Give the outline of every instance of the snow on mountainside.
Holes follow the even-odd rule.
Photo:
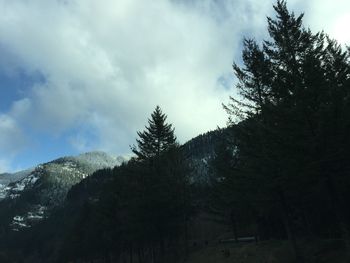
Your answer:
[[[113,157],[103,152],[91,152],[72,157],[63,157],[28,170],[13,174],[4,174],[0,175],[0,209],[6,209],[11,219],[10,224],[13,230],[17,231],[22,228],[30,227],[32,224],[48,215],[52,209],[59,206],[63,203],[70,188],[97,170],[105,168],[111,168],[120,164],[126,160],[122,157]]]
[[[68,193],[72,187],[77,184],[97,170],[105,168],[111,168],[121,164],[128,159],[121,157],[113,157],[103,152],[97,152],[86,153],[76,156],[63,157],[28,170],[13,174],[0,174],[0,224],[9,226],[14,231],[18,231],[32,226],[43,219],[48,217],[57,208],[61,207],[66,199]],[[215,150],[222,136],[223,130],[216,130],[196,137],[186,143],[182,147],[186,157],[190,162],[192,169],[191,179],[198,184],[202,185],[206,185],[210,183],[210,174],[209,169],[211,161],[215,156]],[[92,181],[88,180],[84,180],[81,185],[85,187],[90,183],[99,184],[98,177],[94,178],[89,177]]]
[[[102,169],[108,167],[113,167],[122,163],[126,161],[125,158],[120,156],[116,157],[111,156],[104,152],[94,151],[96,152],[90,152],[82,154],[72,158],[76,160],[78,163],[87,165],[88,166],[93,167],[91,168],[95,170]]]
[[[7,186],[11,183],[14,182],[18,181],[22,179],[30,174],[34,171],[34,168],[30,168],[32,169],[29,169],[17,172],[12,174],[10,173],[6,173],[0,174],[0,200],[1,200],[6,197]]]
[[[221,142],[224,137],[226,133],[230,132],[228,128],[224,129],[219,129],[202,134],[192,139],[187,142],[182,146],[186,156],[190,162],[190,167],[192,168],[191,181],[195,183],[201,185],[206,185],[210,184],[211,178],[210,170],[210,166],[212,161],[215,157],[216,153],[215,154],[216,149]]]

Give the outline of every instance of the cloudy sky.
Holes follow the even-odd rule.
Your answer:
[[[155,106],[159,104],[168,117],[168,121],[174,124],[178,138],[181,143],[203,132],[225,126],[227,117],[221,106],[233,92],[234,80],[231,68],[233,61],[239,62],[243,36],[254,37],[259,40],[266,37],[266,16],[273,16],[272,1],[250,0],[156,0],[149,1],[134,0],[0,0],[0,172],[20,170],[61,156],[94,150],[103,150],[116,155],[130,153],[129,146],[135,142],[136,131],[142,130]],[[323,29],[342,43],[350,43],[350,33],[346,26],[350,24],[350,5],[347,0],[290,0],[287,5],[296,12],[305,11],[305,25],[316,31]]]

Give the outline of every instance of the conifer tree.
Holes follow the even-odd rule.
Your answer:
[[[146,130],[137,132],[139,139],[136,139],[137,143],[137,146],[131,146],[132,151],[136,154],[139,160],[144,160],[149,158],[158,157],[161,153],[165,152],[176,145],[176,137],[174,134],[174,129],[171,124],[166,123],[167,116],[164,114],[159,106],[157,106],[152,114],[150,119],[148,119],[148,126],[145,126]]]
[[[297,16],[288,10],[285,1],[278,0],[274,8],[277,14],[276,18],[268,18],[268,31],[271,38],[260,45],[251,39],[244,40],[243,61],[244,67],[234,64],[234,71],[239,81],[237,87],[241,97],[232,98],[231,103],[225,107],[232,117],[241,117],[242,122],[234,127],[240,161],[240,167],[259,186],[258,190],[266,194],[266,198],[280,204],[279,208],[286,232],[295,249],[298,261],[302,263],[302,258],[296,246],[292,207],[295,206],[294,200],[299,200],[307,196],[310,188],[325,182],[329,197],[332,201],[334,213],[342,235],[350,251],[350,238],[346,217],[343,212],[345,207],[340,205],[342,199],[336,186],[341,174],[345,175],[348,171],[342,160],[349,148],[349,122],[347,116],[349,116],[349,53],[345,51],[334,41],[329,39],[323,32],[314,34],[302,26],[303,14]]]
[[[138,194],[132,196],[132,201],[130,206],[131,222],[136,222],[133,228],[140,229],[137,231],[138,237],[134,241],[140,241],[140,240],[151,247],[153,258],[156,257],[155,253],[158,246],[161,262],[165,262],[164,258],[166,247],[166,242],[178,238],[185,228],[191,208],[191,204],[189,197],[188,165],[181,149],[176,141],[176,137],[174,134],[174,129],[171,124],[166,123],[167,116],[162,111],[158,105],[153,112],[144,131],[138,133],[137,146],[134,145],[131,149],[137,156],[134,163],[136,169],[132,169],[135,184],[131,192]]]

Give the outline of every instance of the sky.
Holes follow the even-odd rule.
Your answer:
[[[134,0],[0,0],[0,173],[17,171],[60,157],[95,150],[105,151],[114,155],[130,154],[130,145],[134,145],[137,131],[143,130],[151,113],[158,104],[167,115],[169,123],[173,124],[179,142],[183,143],[197,135],[226,125],[227,116],[222,107],[235,92],[234,87],[235,80],[232,70],[233,62],[240,62],[243,36],[258,40],[267,39],[266,16],[274,16],[272,5],[276,1],[246,0],[154,0],[150,1]],[[315,32],[323,30],[342,44],[350,43],[350,32],[347,27],[350,23],[350,2],[346,0],[289,0],[288,7],[298,13],[305,12],[304,25]]]

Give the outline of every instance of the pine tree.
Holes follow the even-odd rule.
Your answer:
[[[141,132],[137,132],[139,139],[137,139],[137,146],[131,146],[132,151],[136,154],[139,160],[143,160],[155,157],[159,157],[160,154],[167,151],[176,145],[176,137],[174,134],[174,129],[171,124],[166,123],[167,115],[163,114],[161,109],[158,105],[152,114],[150,119],[148,119],[148,126],[145,126],[146,130]]]
[[[132,151],[138,156],[134,161],[135,168],[131,169],[135,184],[128,190],[132,193],[138,193],[131,197],[130,208],[131,217],[130,222],[136,222],[133,228],[137,230],[138,237],[134,238],[134,242],[140,242],[146,244],[151,248],[153,257],[156,257],[156,251],[158,250],[162,262],[165,262],[164,258],[166,250],[166,242],[174,241],[179,238],[184,229],[188,219],[191,208],[191,204],[189,197],[188,165],[181,149],[176,141],[176,137],[174,134],[174,129],[171,124],[166,123],[167,116],[162,111],[158,105],[152,114],[144,131],[138,133],[137,146],[133,146]]]
[[[340,205],[341,196],[336,188],[337,174],[346,174],[348,170],[343,157],[349,148],[349,80],[349,53],[342,51],[341,47],[323,33],[313,33],[302,26],[303,14],[297,16],[288,10],[285,1],[279,0],[274,7],[277,14],[276,18],[268,18],[268,31],[271,38],[260,46],[252,39],[244,40],[243,67],[234,64],[234,71],[239,81],[237,87],[241,97],[232,98],[232,103],[225,108],[233,118],[241,117],[242,122],[234,128],[237,143],[240,168],[260,187],[256,189],[266,194],[266,198],[279,203],[280,211],[288,237],[292,242],[297,254],[298,262],[302,261],[295,242],[295,230],[293,224],[293,209],[296,205],[295,200],[305,200],[312,188],[325,182],[333,207],[342,235],[350,249],[349,233],[344,214],[345,207]]]

